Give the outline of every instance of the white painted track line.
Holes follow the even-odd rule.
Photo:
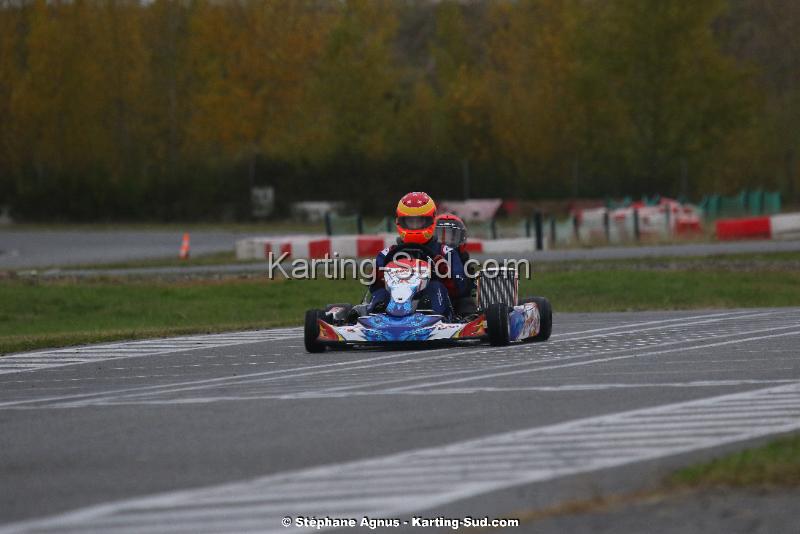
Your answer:
[[[285,532],[279,521],[285,515],[323,516],[327,514],[354,517],[370,514],[380,517],[394,517],[507,488],[723,445],[800,428],[800,381],[781,386],[576,420],[563,423],[497,434],[442,446],[414,450],[392,455],[277,474],[239,482],[120,501],[87,508],[46,519],[23,522],[0,527],[0,533],[41,532],[250,532]],[[711,424],[723,411],[725,420]]]
[[[79,364],[142,356],[149,356],[203,349],[225,347],[299,337],[301,328],[287,328],[192,336],[185,336],[161,339],[133,341],[65,348],[0,356],[0,375],[12,373],[27,372]]]
[[[279,328],[273,329],[215,334],[128,341],[12,354],[0,357],[0,375],[5,374],[36,371],[58,367],[141,356],[149,356],[204,349],[300,338],[302,333],[302,328]],[[741,311],[709,313],[685,317],[624,324],[604,329],[593,329],[553,335],[553,339],[567,338],[571,339],[582,334],[591,334],[599,332],[616,333],[627,328],[637,328],[641,326],[660,325],[699,320],[712,320],[739,317],[758,313],[758,312]]]
[[[179,403],[272,398],[306,398],[372,394],[410,394],[449,389],[464,383],[558,369],[685,352],[768,339],[800,335],[796,310],[775,310],[768,312],[728,313],[696,316],[687,324],[688,318],[666,320],[662,326],[652,326],[659,321],[646,321],[639,330],[626,324],[622,331],[586,335],[584,330],[545,344],[531,344],[510,348],[471,347],[466,349],[443,349],[370,355],[363,358],[214,378],[141,386],[99,392],[33,398],[0,402],[0,408],[35,406],[50,407],[71,407],[123,403]]]

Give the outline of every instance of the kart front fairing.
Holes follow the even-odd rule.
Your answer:
[[[446,322],[441,315],[421,312],[417,310],[419,301],[415,299],[425,288],[430,279],[430,268],[428,264],[418,260],[406,259],[389,263],[384,270],[384,278],[390,297],[385,313],[375,313],[359,317],[353,325],[332,325],[320,319],[320,341],[331,343],[341,342],[348,343],[375,343],[416,342],[484,337],[485,333],[485,322],[477,319],[469,322]]]
[[[417,312],[410,315],[398,317],[386,314],[373,314],[359,317],[355,325],[332,325],[322,319],[318,320],[320,330],[319,341],[331,345],[361,345],[412,342],[453,342],[485,339],[487,335],[486,317],[482,314],[467,322],[445,322],[441,316]],[[525,341],[537,335],[541,327],[541,315],[536,303],[526,303],[511,308],[509,315],[509,340],[514,341]]]
[[[417,312],[410,315],[398,317],[386,314],[372,314],[358,318],[357,324],[338,326],[329,324],[320,318],[320,334],[319,341],[337,343],[350,343],[354,344],[369,343],[418,342],[426,341],[447,340],[479,339],[485,336],[485,321],[482,316],[466,323],[453,323],[445,322],[442,316],[425,314]]]

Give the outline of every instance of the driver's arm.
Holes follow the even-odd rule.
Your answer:
[[[375,270],[374,275],[374,281],[370,284],[369,289],[370,293],[373,293],[378,290],[385,288],[384,275],[384,268],[388,263],[388,257],[391,250],[391,246],[379,252],[375,259],[374,266]]]
[[[450,264],[450,272],[451,278],[455,285],[458,298],[459,297],[467,296],[470,292],[470,287],[468,278],[462,260],[457,250],[450,249],[447,254],[447,258]]]

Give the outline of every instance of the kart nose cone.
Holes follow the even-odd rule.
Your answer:
[[[414,287],[404,286],[406,287],[398,287],[392,288],[391,295],[391,299],[396,302],[401,304],[407,302],[413,297]]]

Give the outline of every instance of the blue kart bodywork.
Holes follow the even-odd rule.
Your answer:
[[[535,297],[516,305],[497,303],[490,304],[481,312],[460,320],[446,320],[443,316],[418,309],[421,290],[425,285],[428,275],[423,266],[415,263],[391,263],[386,269],[386,283],[391,295],[384,313],[364,313],[366,306],[361,304],[362,310],[353,315],[355,307],[348,305],[331,305],[325,311],[309,310],[306,315],[305,332],[305,346],[309,352],[320,352],[327,347],[361,345],[384,345],[388,344],[475,341],[488,340],[494,345],[502,345],[511,342],[534,340],[546,340],[550,335],[551,313],[546,299]],[[512,302],[517,301],[515,290]]]

